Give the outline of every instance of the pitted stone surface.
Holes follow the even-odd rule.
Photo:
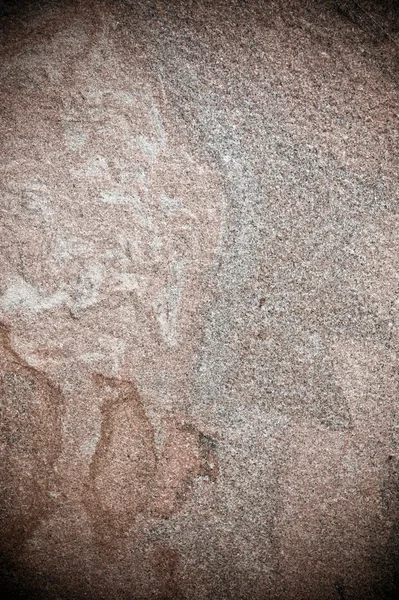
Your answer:
[[[376,600],[398,596],[399,533],[398,228],[398,84],[399,12],[394,0],[265,1],[61,0],[6,2],[1,2],[0,125],[1,170],[0,195],[1,586],[17,599],[146,599]]]

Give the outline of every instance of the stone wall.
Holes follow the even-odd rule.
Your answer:
[[[356,600],[396,598],[399,593],[398,483],[399,449],[398,327],[399,15],[397,2],[364,0],[189,0],[50,0],[1,3],[0,120],[0,210],[1,582],[12,598],[138,600]]]

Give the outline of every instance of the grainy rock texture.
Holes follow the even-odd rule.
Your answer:
[[[169,0],[50,0],[1,3],[0,133],[1,155],[0,207],[1,529],[1,585],[12,597],[47,600],[220,600],[356,600],[396,598],[399,593],[399,464],[398,321],[399,13],[396,1],[348,0]]]

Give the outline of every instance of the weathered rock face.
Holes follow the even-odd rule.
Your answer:
[[[0,360],[1,420],[1,526],[2,586],[17,598],[196,599],[388,599],[398,595],[399,536],[398,531],[399,393],[397,376],[399,285],[398,256],[398,10],[395,2],[326,0],[321,2],[103,0],[57,1],[0,3],[3,43],[0,75],[1,211]]]

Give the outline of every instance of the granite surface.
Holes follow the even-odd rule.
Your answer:
[[[392,599],[399,596],[399,390],[398,386],[399,196],[399,8],[396,1],[348,0],[83,0],[7,1],[0,1],[1,40],[0,81],[0,299],[1,489],[0,506],[1,588],[13,598],[51,600],[367,600]]]

